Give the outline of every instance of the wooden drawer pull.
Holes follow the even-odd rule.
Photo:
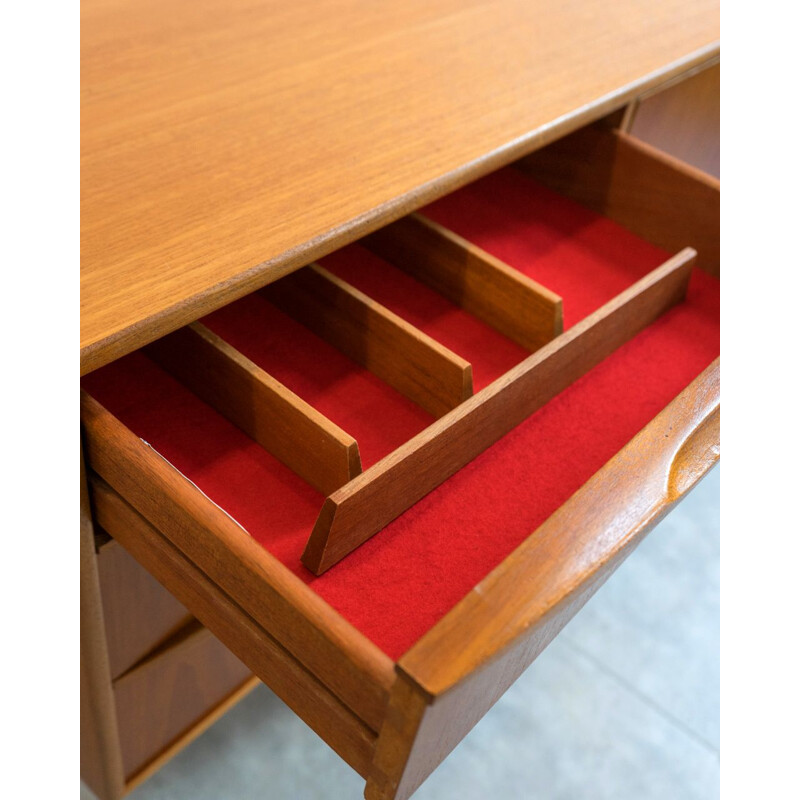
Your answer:
[[[670,467],[668,482],[668,500],[673,502],[681,498],[720,458],[720,409],[717,405],[687,437],[675,455]]]

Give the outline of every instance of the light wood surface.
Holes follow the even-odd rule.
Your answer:
[[[192,616],[149,572],[140,566],[116,540],[111,539],[100,548],[97,557],[98,569],[112,678],[117,678],[192,620]]]
[[[169,586],[205,625],[351,766],[364,775],[372,757],[376,735],[382,721],[388,696],[387,691],[383,707],[369,707],[376,713],[364,721],[335,696],[228,595],[222,591],[186,558],[163,536],[100,479],[95,477],[93,481],[93,497],[98,515],[143,564]]]
[[[202,493],[164,459],[84,392],[81,398],[87,457],[92,468],[224,592],[234,596],[241,608],[362,719],[380,718],[385,708],[387,691],[394,680],[391,660],[260,545],[226,513]]]
[[[367,800],[406,800],[546,646],[675,503],[679,502],[719,459],[719,363],[718,359],[400,659],[398,668],[401,678],[393,689],[389,712],[378,742],[373,770],[366,792]]]
[[[720,184],[717,179],[627,134],[589,126],[521,160],[517,166],[546,186],[612,219],[647,240],[669,251],[692,246],[697,252],[697,266],[714,275],[719,276]]]
[[[201,316],[431,200],[629,102],[641,92],[718,54],[718,0],[584,0],[559,4],[521,0],[414,0],[391,4],[348,1],[290,3],[250,0],[86,0],[82,5],[82,207],[82,276],[81,371],[87,372]]]
[[[533,352],[563,331],[562,299],[554,293],[443,226],[419,214],[412,214],[366,237],[361,243],[387,261],[399,267],[525,348]]]
[[[147,353],[166,370],[301,477],[324,494],[334,491],[362,471],[360,457],[356,440],[202,324],[196,323],[163,338],[147,348]]]
[[[124,779],[116,710],[112,689],[110,664],[106,641],[102,602],[96,559],[94,531],[86,480],[83,452],[81,452],[80,473],[80,743],[80,776],[102,800],[116,800],[122,796]]]
[[[320,266],[313,264],[266,287],[262,293],[273,303],[345,354],[436,417],[440,417],[472,395],[472,369],[468,362],[374,300]]]
[[[304,564],[316,574],[323,573],[450,476],[685,296],[695,252],[689,247],[528,358],[445,417],[435,423],[326,499],[302,557]]]

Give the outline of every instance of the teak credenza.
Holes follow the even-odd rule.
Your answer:
[[[89,3],[82,8],[81,776],[103,800],[123,796],[262,680],[366,780],[367,798],[408,798],[659,520],[695,485],[719,458],[719,192],[718,171],[719,13],[715,3],[580,2],[563,7],[521,2],[333,3]]]

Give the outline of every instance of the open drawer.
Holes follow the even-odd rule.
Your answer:
[[[367,780],[367,798],[407,798],[515,680],[645,534],[710,468],[719,456],[718,285],[718,183],[615,131],[590,127],[466,188],[201,321],[86,378],[82,409],[95,519]]]

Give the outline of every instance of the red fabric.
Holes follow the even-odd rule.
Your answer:
[[[260,542],[391,657],[397,658],[558,507],[714,359],[719,351],[719,283],[696,271],[686,301],[662,317],[322,577],[314,578],[298,561],[323,498],[140,354],[133,354],[83,379],[85,387],[134,431],[151,444],[237,520]],[[665,255],[611,223],[545,191],[526,178],[506,169],[435,204],[428,213],[564,296],[565,319],[573,324],[665,259]],[[286,383],[287,375],[302,384],[311,369],[325,372],[330,354],[314,343],[304,354],[285,341],[287,328],[262,348],[275,361],[270,371]],[[249,298],[211,317],[209,323],[252,357],[257,348],[245,330],[259,313],[256,300]],[[317,384],[318,395],[306,397],[330,416],[345,414],[367,387],[336,393],[335,377]],[[374,429],[373,453],[392,448],[402,426],[386,426],[389,403]]]

